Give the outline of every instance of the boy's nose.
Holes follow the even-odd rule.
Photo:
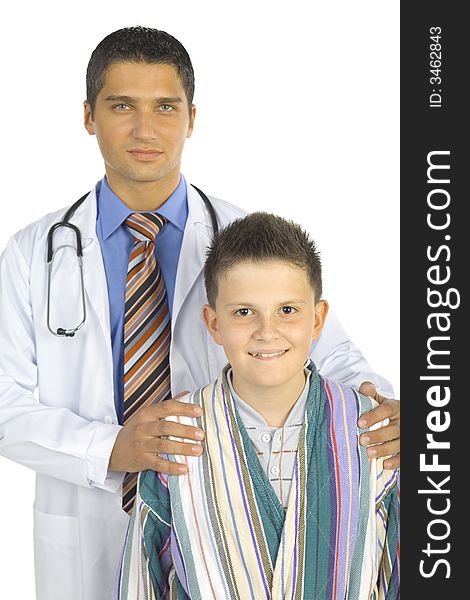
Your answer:
[[[257,328],[255,332],[255,336],[257,340],[270,341],[277,338],[279,334],[276,324],[273,319],[267,317],[261,319]]]

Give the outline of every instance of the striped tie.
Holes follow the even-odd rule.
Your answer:
[[[165,217],[152,213],[134,213],[127,218],[125,222],[133,237],[135,243],[130,255],[126,283],[124,327],[124,424],[142,407],[169,398],[171,394],[169,357],[171,328],[166,290],[163,278],[155,257],[154,248],[156,236],[167,221]],[[122,507],[127,513],[131,512],[136,492],[137,473],[126,473],[123,485]]]

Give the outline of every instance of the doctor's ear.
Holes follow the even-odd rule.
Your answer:
[[[95,135],[95,132],[93,126],[93,121],[92,116],[91,109],[90,105],[88,101],[84,101],[84,124],[85,128],[90,135]]]
[[[195,118],[196,114],[196,107],[193,103],[190,108],[190,120],[188,125],[188,129],[186,137],[187,138],[191,137],[193,131]]]
[[[218,327],[218,323],[217,318],[215,311],[209,304],[204,304],[202,310],[202,314],[205,325],[208,331],[214,340],[218,345],[222,345],[222,341]]]

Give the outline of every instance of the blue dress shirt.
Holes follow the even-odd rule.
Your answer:
[[[125,293],[127,270],[130,253],[134,243],[132,236],[124,222],[133,211],[110,189],[105,176],[96,186],[97,198],[97,218],[96,231],[103,257],[108,289],[113,365],[114,395],[115,405],[119,423],[123,425],[124,382],[123,363],[124,345],[123,338]],[[156,238],[155,249],[155,256],[165,282],[168,298],[169,310],[171,319],[178,260],[188,213],[186,181],[181,176],[179,184],[172,194],[156,212],[166,217],[168,222]]]

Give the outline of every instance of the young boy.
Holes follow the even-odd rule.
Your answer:
[[[188,396],[186,400],[203,408],[200,419],[176,419],[205,429],[205,452],[201,458],[169,457],[188,464],[189,474],[177,477],[146,471],[140,474],[136,501],[128,532],[119,581],[119,598],[129,600],[172,598],[250,600],[293,598],[311,600],[398,598],[398,471],[384,471],[382,459],[369,459],[359,440],[358,417],[372,408],[374,402],[354,390],[322,378],[308,357],[312,341],[319,336],[329,307],[322,298],[321,265],[313,241],[296,225],[272,214],[254,213],[229,225],[213,240],[204,269],[208,304],[203,307],[203,319],[212,338],[223,347],[229,361],[218,380]]]

